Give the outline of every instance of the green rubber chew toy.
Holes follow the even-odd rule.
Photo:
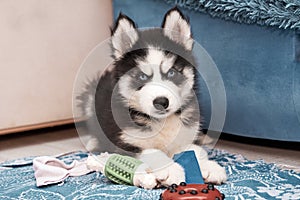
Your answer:
[[[132,157],[119,155],[120,154],[110,154],[106,152],[99,155],[91,155],[87,158],[86,163],[88,168],[92,171],[98,171],[105,175],[108,179],[116,183],[120,184],[133,185],[147,189],[151,189],[157,186],[157,181],[155,176],[151,172],[151,168],[146,164],[139,160]]]
[[[119,184],[126,184],[133,185],[133,179],[135,172],[137,169],[142,163],[141,161],[136,159],[132,157],[119,155],[120,154],[115,154],[111,156],[110,156],[105,165],[104,172],[105,176],[112,181]]]

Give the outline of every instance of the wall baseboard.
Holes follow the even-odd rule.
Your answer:
[[[16,127],[4,129],[0,129],[0,135],[3,135],[7,134],[20,132],[25,131],[34,130],[38,129],[51,127],[74,123],[74,119],[72,117],[71,119],[67,119],[54,121],[47,122],[36,124],[29,125]]]

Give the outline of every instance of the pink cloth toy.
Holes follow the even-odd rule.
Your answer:
[[[93,171],[93,170],[89,169],[87,166],[85,161],[74,161],[70,164],[66,164],[62,161],[56,158],[47,156],[41,156],[43,157],[38,157],[33,160],[33,166],[35,173],[36,183],[38,187],[41,186],[57,183],[61,182],[66,178],[70,176],[79,176],[84,175]]]

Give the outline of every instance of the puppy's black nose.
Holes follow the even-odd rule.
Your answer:
[[[159,97],[153,100],[153,104],[156,109],[161,111],[166,109],[167,107],[168,109],[169,104],[169,100],[165,97]]]

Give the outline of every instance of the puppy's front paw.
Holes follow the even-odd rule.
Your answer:
[[[158,170],[154,172],[154,174],[157,180],[161,185],[165,186],[169,186],[175,183],[176,184],[178,184],[185,181],[185,175],[184,170],[181,165],[180,165],[177,163],[172,163],[171,165],[161,169],[158,169]]]
[[[145,189],[152,189],[157,186],[157,184],[156,177],[152,174],[137,174],[135,175],[134,176],[134,180],[133,178],[134,184],[135,186],[144,188]]]
[[[227,178],[226,172],[224,168],[214,161],[212,161],[208,160],[203,163],[200,163],[201,172],[205,182],[208,182],[216,184],[220,184],[226,182]]]

